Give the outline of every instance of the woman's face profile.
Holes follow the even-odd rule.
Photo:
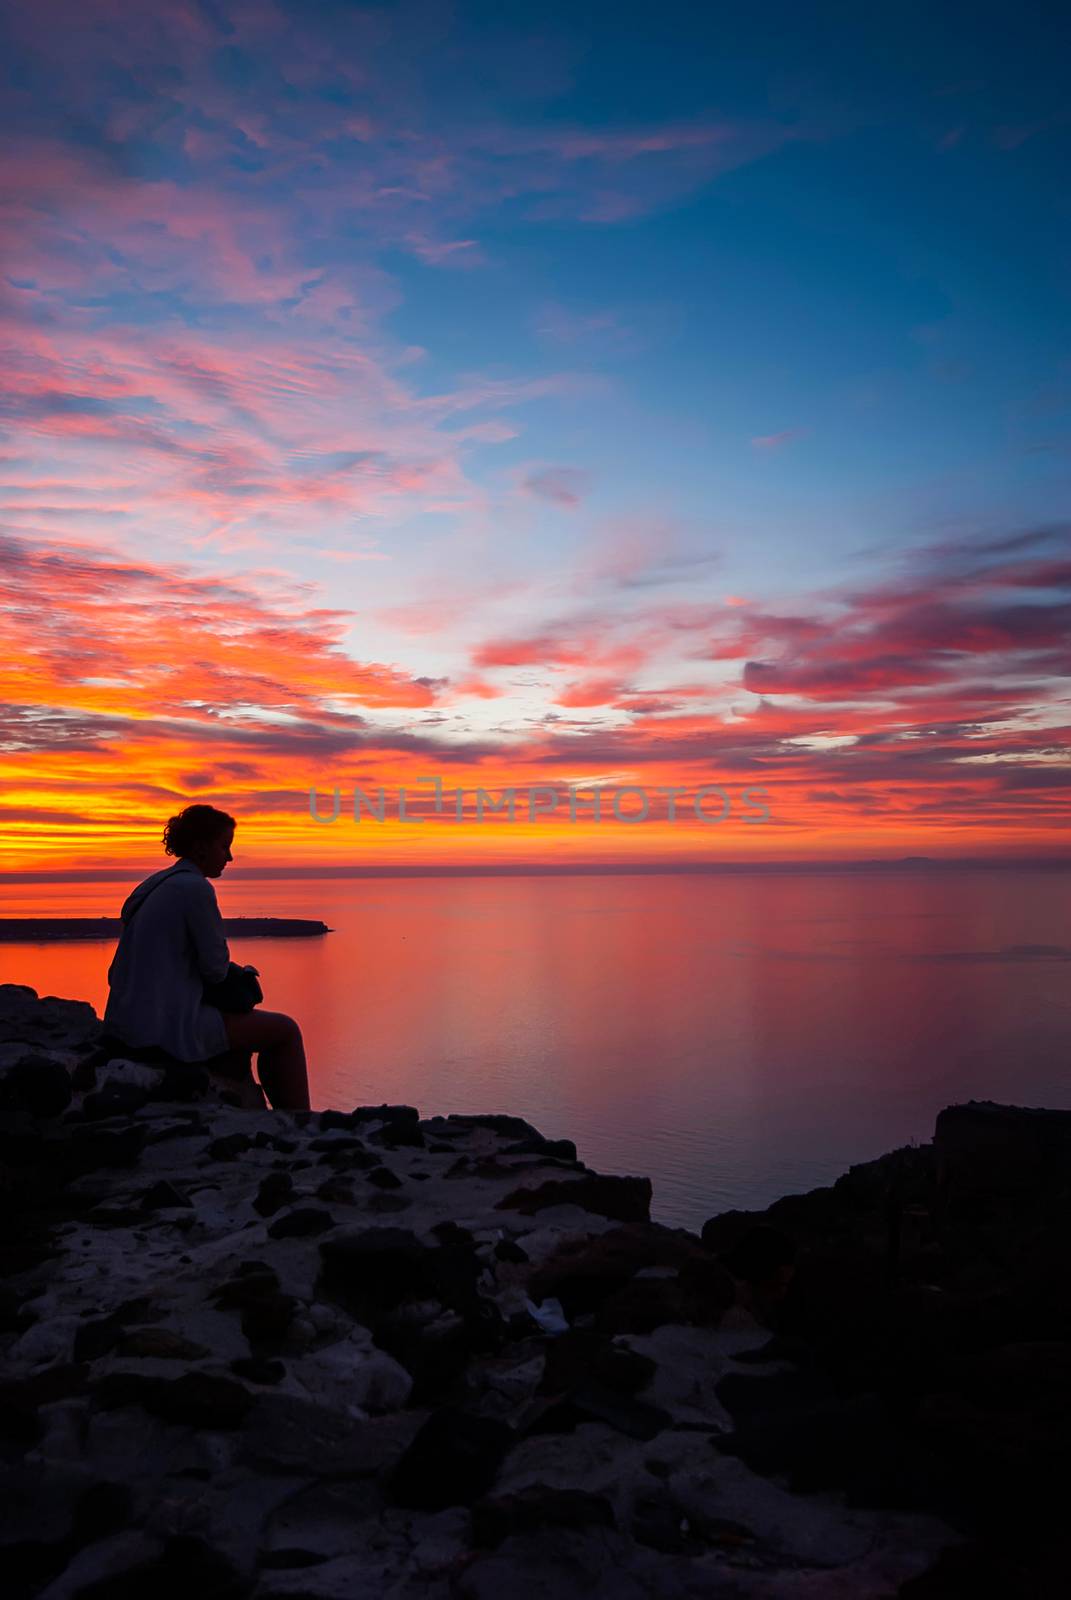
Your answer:
[[[232,859],[231,848],[235,829],[230,828],[199,844],[190,854],[190,858],[200,867],[206,877],[213,878],[220,876],[225,866]]]

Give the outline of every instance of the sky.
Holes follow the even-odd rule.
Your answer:
[[[1066,16],[1056,6],[918,5],[343,4],[328,0],[41,0],[3,6],[0,27],[0,875],[158,865],[163,822],[198,800],[236,816],[235,862],[262,867],[537,864],[1065,854],[1071,790],[1071,379]],[[477,789],[517,808],[477,815]]]

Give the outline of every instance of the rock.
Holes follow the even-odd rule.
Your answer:
[[[317,1152],[338,1153],[363,1152],[365,1148],[363,1141],[351,1132],[345,1132],[339,1129],[334,1129],[309,1141],[307,1148]]]
[[[298,1308],[298,1302],[294,1297],[277,1292],[268,1292],[254,1298],[243,1308],[241,1322],[242,1330],[252,1346],[277,1347],[286,1339]]]
[[[342,1148],[336,1148],[321,1152],[318,1159],[320,1164],[328,1165],[336,1175],[374,1170],[381,1165],[380,1158],[363,1147],[353,1146]]]
[[[236,1132],[212,1140],[208,1149],[208,1156],[215,1161],[228,1161],[233,1160],[253,1147],[253,1140],[248,1134]]]
[[[104,1204],[93,1207],[86,1220],[95,1227],[121,1228],[144,1227],[152,1223],[153,1215],[138,1207],[127,1206],[120,1204]]]
[[[163,1328],[147,1327],[123,1335],[115,1347],[116,1355],[122,1358],[160,1359],[195,1361],[208,1357],[211,1353],[208,1347],[182,1337]]]
[[[348,1113],[333,1109],[327,1109],[319,1113],[319,1120],[318,1124],[321,1132],[336,1130],[350,1131],[354,1126],[354,1120],[353,1113]]]
[[[347,1204],[352,1205],[356,1203],[354,1190],[352,1184],[340,1176],[335,1176],[327,1179],[316,1188],[316,1198],[328,1204]]]
[[[667,1323],[714,1325],[719,1322],[726,1309],[727,1290],[723,1282],[724,1274],[711,1262],[714,1276],[710,1293],[698,1292],[686,1286],[679,1278],[636,1278],[604,1302],[596,1315],[596,1328],[607,1335],[648,1333]]]
[[[762,1371],[741,1364],[764,1341],[741,1299],[719,1323],[739,1286],[693,1235],[649,1223],[646,1183],[587,1172],[569,1140],[548,1140],[518,1117],[421,1118],[412,1106],[300,1114],[223,1109],[208,1074],[131,1060],[96,1042],[80,1053],[54,1048],[46,1002],[16,993],[15,1008],[40,1007],[38,1033],[16,1034],[0,987],[0,1079],[28,1054],[48,1058],[69,1077],[74,1097],[59,1120],[13,1111],[0,1132],[0,1179],[15,1225],[0,1231],[0,1335],[11,1380],[0,1385],[0,1454],[10,1470],[38,1473],[50,1526],[14,1512],[2,1570],[17,1599],[203,1592],[237,1600],[347,1600],[351,1593],[455,1599],[687,1600],[716,1589],[744,1600],[834,1592],[877,1600],[926,1567],[950,1532],[934,1520],[844,1503],[845,1497],[951,1508],[973,1539],[1021,1543],[1025,1594],[1061,1536],[1059,1488],[1068,1418],[1067,1290],[1059,1267],[1070,1235],[1055,1158],[1033,1188],[1021,1160],[994,1200],[976,1178],[985,1162],[961,1123],[945,1141],[958,1177],[939,1212],[934,1151],[919,1150],[855,1168],[824,1191],[785,1199],[766,1213],[711,1220],[710,1242],[739,1268],[749,1229],[777,1230],[798,1248],[797,1270]],[[746,1462],[836,1491],[819,1503],[756,1476]],[[411,1228],[373,1224],[368,1212],[406,1206]],[[557,1300],[565,1315],[544,1328],[524,1308]],[[336,1228],[339,1205],[354,1205],[362,1222]],[[788,1352],[799,1371],[770,1370]]]
[[[424,1134],[416,1124],[391,1122],[369,1134],[370,1142],[392,1149],[405,1148],[426,1148]]]
[[[277,1274],[268,1264],[258,1261],[247,1261],[242,1264],[236,1275],[213,1292],[218,1305],[222,1308],[243,1308],[258,1300],[263,1299],[279,1291],[279,1280]]]
[[[126,1483],[98,1481],[89,1485],[79,1499],[75,1509],[70,1536],[73,1547],[78,1549],[119,1532],[128,1526],[134,1514],[135,1504],[133,1490]]]
[[[230,1364],[231,1370],[239,1377],[247,1381],[261,1385],[276,1385],[286,1378],[286,1367],[281,1360],[258,1356],[234,1359]]]
[[[486,1129],[514,1140],[531,1140],[543,1145],[543,1137],[535,1127],[520,1117],[502,1114],[463,1114],[451,1113],[446,1121],[449,1127],[457,1130]]]
[[[90,1369],[86,1363],[66,1363],[60,1362],[18,1379],[10,1379],[0,1384],[0,1401],[11,1403],[17,1402],[29,1408],[52,1404],[69,1397],[86,1393]]]
[[[84,1322],[76,1330],[73,1345],[73,1357],[76,1362],[86,1362],[95,1360],[114,1349],[124,1330],[122,1322],[115,1314],[109,1316]]]
[[[374,1477],[397,1462],[423,1423],[422,1414],[415,1411],[358,1422],[337,1405],[327,1406],[292,1395],[263,1393],[256,1396],[241,1436],[240,1459],[248,1464],[315,1478]]]
[[[509,1539],[498,1549],[466,1565],[456,1584],[457,1600],[541,1600],[647,1600],[655,1594],[659,1600],[688,1600],[711,1591],[700,1576],[697,1584],[665,1571],[665,1558],[649,1557],[651,1563],[659,1561],[659,1571],[638,1570],[641,1551],[623,1535],[601,1526],[578,1529],[539,1530]],[[724,1591],[734,1599],[748,1592],[737,1588]]]
[[[656,1363],[650,1356],[636,1352],[625,1345],[615,1343],[593,1331],[575,1329],[547,1343],[544,1370],[540,1385],[541,1393],[552,1395],[567,1393],[591,1378],[610,1391],[622,1394],[634,1394],[650,1383],[656,1372]]]
[[[472,1507],[472,1538],[475,1545],[482,1548],[495,1548],[512,1535],[534,1532],[543,1529],[580,1528],[592,1526],[615,1528],[616,1522],[611,1502],[603,1495],[570,1489],[564,1490],[543,1484],[533,1484],[515,1492],[479,1500]]]
[[[1071,1159],[1071,1111],[1040,1110],[999,1105],[989,1102],[971,1102],[942,1109],[936,1120],[934,1147],[938,1170],[938,1182],[947,1202],[959,1203],[978,1195],[1023,1194],[1061,1187]]]
[[[0,987],[0,1042],[13,1042],[25,1047],[43,1047],[44,1051],[59,1051],[79,1053],[93,1049],[100,1035],[100,1023],[89,1003],[46,996],[39,999],[32,991],[16,993],[26,986],[4,985]]]
[[[372,1215],[396,1214],[409,1209],[413,1203],[412,1199],[408,1196],[393,1194],[376,1193],[369,1198],[364,1208]]]
[[[50,1119],[60,1116],[71,1104],[73,1093],[70,1072],[62,1062],[49,1055],[30,1053],[23,1056],[0,1077],[0,1110],[22,1110],[37,1118]]]
[[[95,1404],[101,1409],[110,1410],[127,1406],[139,1406],[161,1420],[203,1429],[231,1429],[240,1426],[254,1399],[248,1391],[233,1379],[194,1370],[173,1380],[131,1372],[119,1371],[108,1373],[95,1384],[93,1396]]]
[[[287,1213],[271,1224],[268,1230],[269,1237],[276,1239],[313,1237],[329,1230],[336,1225],[330,1213],[325,1210],[311,1207],[299,1207]]]
[[[148,1103],[149,1095],[146,1090],[133,1084],[116,1082],[107,1084],[96,1092],[85,1095],[82,1104],[82,1114],[86,1119],[103,1120],[111,1118],[128,1117],[139,1111]]]
[[[86,1483],[86,1476],[77,1469],[39,1460],[30,1465],[7,1464],[3,1476],[4,1493],[0,1502],[0,1560],[3,1564],[5,1591],[18,1593],[21,1586],[32,1592],[32,1579],[49,1576],[66,1558],[65,1548],[74,1523],[77,1500]],[[57,1545],[64,1554],[58,1562],[49,1560],[49,1554]]]
[[[365,1173],[366,1181],[381,1189],[397,1189],[402,1187],[402,1180],[392,1171],[384,1166],[379,1166]]]
[[[210,1079],[208,1071],[196,1064],[175,1062],[165,1064],[160,1086],[153,1097],[169,1102],[184,1103],[207,1099],[210,1087]]]
[[[63,1163],[68,1176],[72,1177],[105,1168],[110,1169],[130,1168],[138,1162],[147,1141],[148,1127],[141,1125],[115,1130],[76,1125],[71,1129],[72,1137],[63,1150]]]
[[[269,1217],[290,1201],[293,1194],[293,1180],[288,1172],[271,1172],[261,1181],[257,1194],[252,1203],[259,1216]]]
[[[552,1206],[573,1205],[623,1222],[648,1220],[652,1189],[649,1178],[606,1176],[591,1174],[577,1179],[548,1181],[533,1189],[525,1188],[517,1189],[498,1202],[497,1209],[514,1209],[528,1216]]]
[[[353,1329],[348,1337],[307,1353],[301,1364],[302,1382],[311,1395],[336,1400],[339,1395],[345,1396],[345,1405],[371,1417],[378,1417],[397,1412],[408,1404],[412,1396],[413,1382],[410,1375],[400,1363],[385,1351],[371,1346],[364,1329]]]
[[[375,1326],[375,1343],[401,1363],[413,1380],[412,1400],[416,1404],[428,1404],[441,1396],[464,1369],[471,1354],[471,1345],[465,1320],[455,1312],[445,1310],[434,1302],[429,1307],[412,1304],[400,1307],[378,1319]]]
[[[137,1529],[125,1529],[111,1536],[89,1544],[75,1555],[60,1576],[53,1581],[43,1593],[47,1600],[133,1600],[134,1594],[147,1592],[139,1587],[146,1564],[160,1555],[162,1546],[160,1541]],[[172,1590],[167,1600],[177,1599]]]
[[[150,1210],[172,1208],[193,1208],[193,1202],[188,1196],[166,1180],[161,1180],[149,1188],[142,1196],[140,1204],[143,1209]]]
[[[459,1224],[452,1217],[435,1223],[431,1230],[440,1244],[463,1247],[466,1252],[476,1251],[477,1246],[476,1236],[471,1230]]]
[[[743,1343],[749,1335],[700,1327],[665,1324],[647,1336],[638,1336],[628,1339],[629,1353],[649,1364],[651,1370],[642,1392],[645,1400],[669,1413],[677,1426],[727,1432],[731,1431],[733,1421],[718,1394],[717,1386],[748,1352]],[[749,1337],[757,1343],[763,1336],[758,1331]]]
[[[788,1401],[780,1400],[775,1379],[729,1379],[718,1385],[718,1396],[738,1420],[735,1432],[718,1442],[720,1450],[738,1456],[756,1471],[785,1473],[794,1490],[805,1493],[830,1489],[850,1480],[855,1503],[913,1506],[925,1503],[924,1483],[936,1484],[941,1474],[931,1473],[877,1395],[835,1396],[823,1400],[807,1394],[807,1385],[785,1384]],[[740,1416],[738,1409],[747,1383],[768,1391],[753,1414]]]
[[[552,1158],[575,1164],[577,1158],[577,1151],[574,1142],[566,1139],[552,1140],[535,1137],[520,1140],[503,1148],[502,1156],[529,1155]]]
[[[21,1296],[8,1285],[0,1283],[0,1333],[24,1332],[23,1323],[24,1314]]]
[[[405,1105],[383,1105],[376,1107],[358,1107],[351,1114],[351,1125],[355,1126],[367,1122],[380,1122],[400,1126],[410,1125],[415,1127],[419,1122],[419,1113],[416,1108]]]
[[[1071,1554],[1066,1547],[1054,1551],[1046,1549],[1039,1553],[1012,1548],[999,1548],[988,1542],[972,1541],[944,1549],[933,1566],[901,1585],[897,1592],[898,1600],[1006,1600],[1010,1596],[1028,1597],[1032,1600],[1053,1600],[1064,1592]]]
[[[97,1066],[94,1073],[95,1086],[99,1089],[114,1085],[136,1088],[145,1091],[147,1096],[160,1089],[164,1070],[160,1065],[119,1058],[113,1058]]]
[[[240,1427],[253,1403],[253,1397],[245,1387],[233,1379],[197,1371],[191,1371],[176,1379],[162,1382],[148,1397],[146,1409],[166,1421],[176,1422],[197,1428],[226,1429]]]
[[[690,1523],[678,1500],[666,1489],[657,1489],[638,1498],[633,1507],[630,1531],[637,1542],[664,1555],[681,1554],[696,1555],[703,1549],[703,1543],[692,1534]]]
[[[383,1506],[382,1497],[371,1480],[363,1480],[342,1485],[316,1484],[289,1497],[268,1519],[262,1549],[262,1565],[271,1570],[294,1570],[314,1565],[356,1551],[363,1539],[368,1519],[379,1517]]]
[[[114,1371],[105,1374],[94,1383],[92,1397],[95,1408],[107,1411],[133,1406],[148,1408],[151,1401],[155,1399],[166,1380],[152,1375],[126,1371]]]
[[[500,1463],[516,1437],[506,1424],[443,1406],[429,1417],[402,1457],[389,1481],[389,1494],[398,1504],[422,1510],[440,1510],[450,1506],[470,1504],[488,1491],[493,1483]]]
[[[190,1595],[204,1596],[206,1600],[237,1600],[249,1590],[230,1561],[201,1538],[191,1535],[176,1535],[169,1538],[139,1561],[123,1567],[121,1571],[110,1571],[78,1587],[75,1600],[142,1600],[149,1593],[157,1600],[189,1600]],[[123,1533],[118,1539],[127,1539],[138,1536]]]
[[[599,1422],[631,1438],[648,1441],[671,1425],[672,1419],[667,1412],[629,1395],[614,1391],[591,1379],[579,1383],[562,1399],[549,1402],[536,1402],[522,1424],[524,1431],[535,1433],[556,1433],[571,1432],[581,1423]]]
[[[340,1233],[320,1246],[322,1266],[317,1293],[342,1305],[359,1318],[372,1317],[399,1304],[404,1299],[426,1297],[435,1290],[435,1278],[430,1259],[432,1254],[414,1233],[399,1228],[382,1227]]]
[[[709,1257],[692,1234],[646,1222],[630,1224],[564,1247],[537,1267],[528,1280],[529,1295],[535,1300],[558,1298],[568,1318],[607,1309],[604,1326],[608,1332],[647,1331],[664,1320],[715,1322],[735,1299],[735,1285],[730,1275]],[[676,1275],[671,1279],[636,1279],[637,1273],[652,1267],[666,1267]]]

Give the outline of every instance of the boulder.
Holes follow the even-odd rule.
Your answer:
[[[316,1292],[344,1306],[363,1321],[398,1305],[403,1299],[427,1297],[435,1292],[435,1277],[430,1260],[431,1252],[414,1233],[393,1226],[340,1232],[320,1247],[322,1266]]]
[[[530,1216],[550,1207],[564,1205],[574,1205],[603,1216],[624,1222],[648,1220],[652,1193],[651,1181],[646,1178],[591,1174],[568,1180],[550,1180],[535,1188],[518,1188],[498,1202],[498,1209],[513,1209]]]
[[[440,1510],[450,1506],[471,1504],[491,1488],[501,1461],[516,1437],[507,1424],[444,1406],[430,1415],[400,1460],[389,1481],[389,1495],[398,1504],[423,1510]]]
[[[533,1484],[512,1493],[487,1497],[476,1502],[472,1509],[472,1539],[477,1548],[495,1549],[511,1536],[543,1530],[583,1528],[592,1526],[614,1528],[616,1520],[611,1502],[604,1495],[571,1489],[565,1490],[544,1484]]]

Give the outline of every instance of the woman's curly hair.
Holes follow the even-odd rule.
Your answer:
[[[236,820],[228,814],[207,804],[198,803],[186,807],[182,812],[168,820],[163,833],[163,845],[166,854],[181,857],[186,855],[201,843],[213,840],[226,830],[236,826]]]

